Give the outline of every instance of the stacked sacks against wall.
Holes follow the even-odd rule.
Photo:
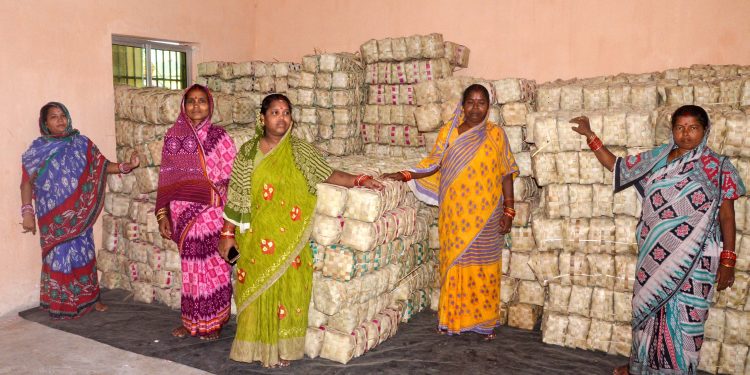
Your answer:
[[[547,343],[627,355],[630,351],[632,285],[637,251],[634,232],[640,212],[640,203],[633,188],[612,195],[612,174],[601,167],[581,136],[571,130],[570,118],[583,114],[590,118],[592,128],[615,155],[622,156],[646,150],[671,139],[670,115],[679,105],[696,103],[705,107],[713,120],[708,146],[729,157],[746,180],[750,167],[745,160],[746,110],[741,106],[746,79],[732,73],[745,71],[740,67],[711,67],[701,66],[663,72],[548,83],[540,86],[537,92],[537,112],[530,114],[527,140],[535,144],[538,151],[533,158],[534,176],[542,188],[542,215],[532,217],[532,224],[538,252],[530,257],[529,265],[538,280],[549,286],[544,308],[543,340]],[[714,373],[743,373],[747,359],[747,274],[738,260],[737,277],[739,285],[716,295],[717,300],[712,307],[701,354],[701,369]],[[740,259],[748,259],[742,248],[747,202],[743,196],[735,205],[738,231],[737,251]],[[691,75],[692,79],[673,81],[666,78],[677,74]],[[726,337],[728,326],[744,333]],[[702,94],[692,97],[687,93],[692,89],[694,95],[697,87]],[[727,314],[731,315],[732,321],[728,323]]]
[[[270,63],[259,61],[251,61],[234,63],[230,62],[214,62],[198,63],[198,76],[196,83],[209,87],[214,98],[215,107],[212,122],[216,125],[223,126],[233,137],[238,146],[248,139],[255,132],[253,128],[256,121],[256,113],[260,108],[263,98],[270,93],[287,93],[289,86],[289,81],[300,68],[300,64],[285,62],[276,62]]]
[[[313,296],[309,312],[309,326],[306,338],[306,354],[313,358],[318,356],[343,363],[366,352],[395,334],[399,323],[408,321],[412,315],[430,306],[436,268],[434,249],[430,248],[428,238],[429,227],[435,220],[434,211],[429,209],[419,210],[419,204],[403,182],[384,181],[385,189],[381,192],[360,188],[346,188],[325,184],[318,184],[318,202],[313,226],[312,243],[314,266]],[[355,173],[365,172],[376,175],[383,171],[405,167],[404,161],[388,160],[373,161],[360,156],[330,159],[332,167]]]
[[[179,113],[181,95],[179,91],[152,88],[148,89],[135,89],[119,85],[116,89],[116,137],[118,161],[127,160],[132,152],[138,152],[141,160],[141,166],[128,175],[109,175],[107,182],[109,191],[106,195],[103,218],[103,238],[102,247],[98,254],[98,266],[102,273],[101,283],[105,287],[132,290],[135,300],[150,303],[155,300],[174,308],[180,308],[181,271],[178,249],[172,241],[163,240],[159,234],[154,210],[163,135]]]
[[[293,131],[295,135],[312,143],[325,154],[340,156],[361,153],[362,142],[359,132],[361,106],[364,98],[363,71],[361,62],[357,56],[347,53],[338,53],[303,56],[301,70],[290,74],[287,94],[293,105],[293,117],[295,121]]]
[[[452,76],[455,67],[468,67],[469,48],[451,42],[443,41],[442,34],[430,34],[368,41],[359,47],[365,64],[365,82],[368,86],[367,100],[364,111],[361,131],[365,147],[365,154],[379,156],[409,157],[422,156],[432,144],[422,133],[422,128],[418,127],[416,110],[415,84],[437,80]],[[439,112],[435,112],[431,118],[439,120]],[[433,131],[440,124],[429,127]],[[425,113],[423,117],[431,114]]]

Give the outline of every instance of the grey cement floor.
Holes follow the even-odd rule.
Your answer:
[[[69,333],[47,327],[24,319],[14,314],[0,318],[0,374],[172,374],[188,375],[209,373],[170,361],[136,354]]]

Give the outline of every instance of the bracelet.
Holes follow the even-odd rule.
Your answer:
[[[514,209],[511,207],[504,207],[503,215],[510,217],[512,219],[515,217],[516,213],[515,209]]]
[[[725,267],[728,268],[735,268],[735,266],[736,265],[732,264],[731,265],[724,262],[720,262],[720,265]]]
[[[131,172],[133,168],[124,167],[126,163],[118,163],[118,169],[121,174],[127,174]]]
[[[26,204],[21,206],[21,214],[22,216],[26,214],[27,213],[29,213],[33,215],[35,214],[35,211],[32,205],[30,204]]]
[[[589,147],[594,153],[603,147],[603,143],[595,134],[593,138],[593,139],[587,142],[587,143]]]
[[[372,179],[372,176],[361,174],[356,177],[354,182],[354,186],[360,187],[366,181]]]
[[[160,208],[162,209],[157,210],[155,214],[157,219],[157,221],[161,221],[162,219],[167,218],[168,214],[168,209],[165,207]]]
[[[408,182],[408,181],[412,180],[412,176],[410,171],[404,170],[397,172],[400,173],[404,178],[404,182]]]
[[[720,255],[720,259],[724,260],[725,259],[731,260],[732,261],[736,261],[737,257],[736,253],[732,250],[723,250]]]
[[[220,233],[220,237],[229,237],[234,238],[235,236],[235,235],[234,231],[228,231],[230,230],[224,231],[222,230]]]

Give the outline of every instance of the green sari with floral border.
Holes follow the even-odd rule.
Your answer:
[[[243,145],[236,160],[230,185],[229,200],[223,217],[237,226],[236,240],[241,256],[236,266],[237,280],[234,286],[236,304],[238,308],[237,331],[230,353],[231,360],[246,362],[260,361],[264,366],[274,366],[281,360],[294,360],[303,358],[305,337],[312,286],[312,255],[309,245],[312,219],[316,203],[315,186],[331,175],[332,171],[312,145],[287,134],[275,148],[264,156],[258,148],[259,136]]]

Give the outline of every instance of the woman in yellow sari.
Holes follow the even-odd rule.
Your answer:
[[[442,334],[460,334],[464,332],[475,332],[490,340],[495,338],[494,328],[499,325],[499,296],[503,235],[509,232],[515,212],[513,208],[513,180],[518,174],[518,168],[510,149],[507,137],[501,127],[486,120],[490,103],[488,90],[483,85],[473,84],[464,91],[461,105],[457,109],[452,121],[442,126],[432,152],[413,170],[387,174],[383,177],[407,182],[417,197],[427,203],[439,206],[440,264],[441,289],[438,314],[438,331]]]

